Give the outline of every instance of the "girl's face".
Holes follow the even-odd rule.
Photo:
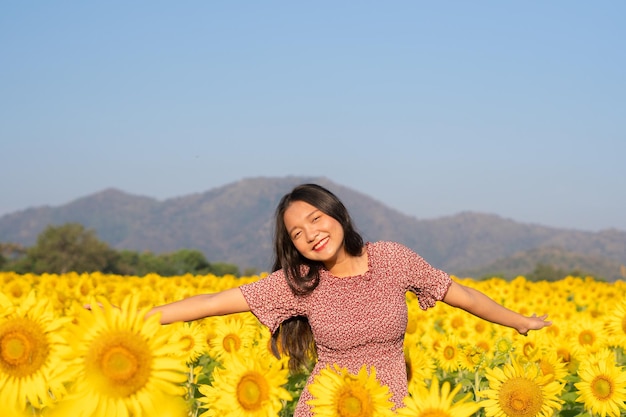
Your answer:
[[[303,201],[295,201],[285,210],[283,219],[287,231],[296,249],[305,257],[311,260],[320,261],[327,265],[337,262],[338,258],[345,256],[344,245],[343,247],[344,235],[343,227],[337,220],[321,211],[315,207]]]

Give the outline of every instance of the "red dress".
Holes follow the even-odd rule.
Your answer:
[[[378,379],[389,387],[395,407],[403,407],[403,397],[407,394],[407,378],[403,347],[403,342],[407,321],[406,291],[412,291],[417,295],[420,307],[425,310],[435,305],[436,301],[443,299],[452,281],[448,274],[433,267],[411,249],[394,242],[366,243],[369,270],[363,275],[338,278],[322,267],[319,284],[313,292],[305,296],[297,296],[292,293],[281,269],[258,281],[241,286],[241,290],[249,305],[252,313],[273,333],[284,319],[299,315],[306,316],[310,322],[317,348],[318,361],[307,382],[307,386],[321,369],[334,363],[346,368],[352,373],[357,373],[363,364],[375,367]],[[312,415],[310,408],[306,403],[312,396],[305,386],[293,417],[307,417]]]

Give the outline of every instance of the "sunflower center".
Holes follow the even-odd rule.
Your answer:
[[[9,365],[16,366],[26,363],[31,352],[32,348],[30,341],[25,335],[21,333],[14,332],[6,335],[2,340],[2,357]]]
[[[612,397],[613,391],[613,385],[609,379],[602,375],[598,375],[592,382],[591,385],[592,391],[595,397],[600,400],[606,400]]]
[[[195,343],[194,339],[190,336],[188,335],[184,335],[180,340],[187,343],[183,349],[185,352],[189,352],[190,351],[195,347]]]
[[[482,356],[480,351],[476,350],[471,350],[466,353],[466,357],[469,363],[472,365],[476,366],[480,364],[482,360]]]
[[[369,417],[373,415],[373,412],[368,393],[366,389],[356,384],[351,384],[345,387],[339,395],[337,403],[337,411],[339,417]]]
[[[487,326],[481,321],[480,321],[475,324],[474,329],[477,333],[483,333],[487,328]]]
[[[49,345],[44,334],[38,325],[29,319],[21,318],[16,318],[5,322],[0,328],[0,369],[12,376],[20,378],[30,375],[39,370],[43,365],[49,353]]]
[[[101,368],[104,374],[112,381],[121,382],[125,381],[134,376],[138,369],[138,361],[135,355],[124,347],[121,346],[112,347],[103,354],[101,361]]]
[[[564,362],[569,363],[571,359],[571,355],[570,351],[564,348],[560,348],[558,349],[557,350],[557,354],[559,358],[563,359]]]
[[[451,322],[451,326],[455,329],[462,327],[464,324],[464,322],[462,318],[460,317],[454,317]]]
[[[86,283],[82,283],[79,288],[80,292],[81,295],[86,296],[89,294],[91,290],[91,286]]]
[[[231,333],[231,334],[226,335],[223,339],[222,343],[225,351],[231,353],[235,352],[239,350],[241,346],[241,339],[236,335]]]
[[[556,325],[552,325],[548,327],[547,326],[546,331],[547,333],[553,336],[558,336],[560,332],[558,327]]]
[[[99,340],[95,341],[86,359],[87,366],[93,370],[95,376],[102,380],[102,389],[109,395],[113,397],[126,397],[131,395],[143,388],[150,378],[152,366],[152,355],[146,341],[138,335],[128,331],[122,331],[102,335]]]
[[[533,354],[535,350],[535,344],[532,342],[527,342],[529,343],[524,343],[523,348],[523,352],[524,356],[528,358],[532,357]]]
[[[546,360],[540,360],[539,362],[539,366],[541,371],[543,375],[549,375],[554,376],[555,374],[555,368],[553,364]]]
[[[543,398],[541,388],[531,380],[524,378],[517,377],[505,381],[501,387],[499,398],[499,402],[502,409],[507,416],[514,417],[527,417],[536,416],[542,408]]]
[[[456,349],[454,347],[450,346],[446,346],[443,351],[443,356],[446,360],[450,360],[454,358],[456,353]]]
[[[507,353],[510,351],[511,347],[511,343],[506,340],[502,339],[496,343],[496,350],[500,353]]]
[[[483,341],[478,341],[476,344],[476,345],[481,351],[485,352],[489,352],[490,346],[487,342]]]
[[[594,333],[588,330],[583,330],[579,335],[579,341],[581,345],[593,345],[594,341],[595,341],[595,337]]]
[[[251,411],[260,409],[265,401],[269,398],[269,387],[267,381],[262,375],[255,372],[250,372],[243,376],[238,383],[236,392],[238,401],[245,410]]]

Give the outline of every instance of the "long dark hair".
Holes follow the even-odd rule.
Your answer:
[[[305,202],[337,220],[342,226],[344,233],[344,249],[350,256],[359,256],[362,252],[364,243],[362,237],[357,231],[345,206],[337,196],[327,189],[317,184],[303,184],[295,187],[290,193],[283,196],[278,205],[275,212],[274,259],[273,272],[282,269],[289,286],[295,295],[305,295],[311,293],[319,283],[319,271],[323,266],[322,262],[309,260],[301,254],[295,247],[284,224],[284,215],[287,208],[295,201]],[[308,366],[316,358],[316,349],[311,328],[307,317],[297,316],[284,321],[272,336],[272,349],[275,355],[280,356],[281,352],[289,356],[289,367],[293,372]]]

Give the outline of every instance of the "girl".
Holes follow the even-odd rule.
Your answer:
[[[428,309],[440,301],[468,312],[488,321],[513,328],[523,335],[551,324],[544,316],[525,316],[505,308],[482,293],[453,281],[448,274],[431,266],[415,252],[400,244],[392,242],[364,243],[343,203],[330,191],[316,184],[304,184],[296,187],[282,198],[276,210],[274,243],[275,261],[272,274],[258,281],[218,293],[198,295],[154,308],[147,314],[160,314],[161,324],[194,320],[210,316],[250,311],[272,331],[274,351],[289,354],[289,367],[294,370],[306,365],[309,360],[317,360],[307,384],[326,366],[335,363],[356,374],[363,364],[375,367],[380,382],[390,388],[397,409],[407,393],[407,380],[403,346],[403,340],[407,322],[406,290],[414,292],[422,309]],[[299,400],[294,417],[312,416],[307,400],[312,398],[306,386]]]

